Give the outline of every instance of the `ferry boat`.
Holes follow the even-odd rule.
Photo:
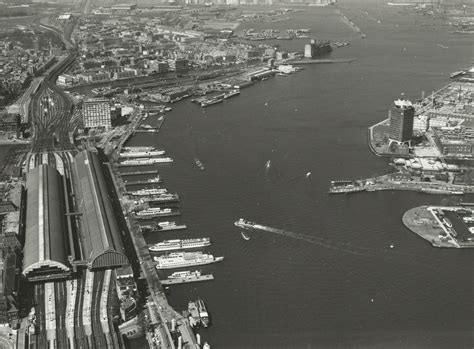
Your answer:
[[[167,193],[167,189],[161,188],[153,188],[151,189],[142,189],[130,192],[130,195],[137,196],[141,196],[158,195],[162,195]]]
[[[146,199],[147,202],[155,202],[159,203],[170,202],[179,201],[179,195],[177,194],[163,193],[165,194],[159,194],[158,196],[154,196]]]
[[[206,328],[209,326],[209,316],[203,300],[199,298],[196,302],[197,303],[197,307],[199,312],[199,316],[201,321],[202,326]]]
[[[234,222],[234,225],[243,228],[254,228],[256,224],[256,223],[244,220],[243,218],[240,218],[238,221]]]
[[[215,104],[222,102],[223,102],[223,98],[211,98],[201,101],[200,105],[203,107],[204,107]]]
[[[212,243],[209,238],[195,238],[191,239],[187,239],[181,240],[182,239],[165,240],[154,245],[148,248],[150,251],[155,252],[168,251],[185,249],[189,249],[203,247],[208,246]]]
[[[165,209],[159,208],[147,208],[149,209],[142,210],[135,213],[138,217],[158,216],[163,215],[169,214],[173,211],[169,208],[163,208]]]
[[[140,229],[145,232],[168,231],[171,230],[178,230],[185,229],[188,227],[187,226],[183,224],[181,225],[177,225],[176,222],[171,222],[165,221],[167,222],[160,222],[153,226],[148,225],[144,226],[141,226]]]
[[[143,158],[131,159],[125,160],[120,163],[120,165],[125,166],[134,166],[147,165],[151,165],[159,163],[166,163],[173,162],[173,159],[168,157],[163,157],[161,158]]]
[[[179,268],[192,266],[209,264],[219,262],[224,260],[224,257],[215,257],[210,254],[205,254],[201,252],[175,252],[168,255],[158,256],[160,257],[154,257],[154,259],[157,263],[156,268],[157,270],[166,269]]]
[[[152,157],[156,157],[161,156],[165,154],[165,150],[154,150],[152,151],[133,151],[121,152],[119,155],[120,158],[137,158]]]
[[[156,148],[155,147],[147,146],[131,146],[129,147],[122,147],[122,150],[125,152],[151,152],[156,150]]]
[[[240,90],[239,89],[235,89],[228,92],[229,93],[224,94],[224,99],[226,99],[240,94]]]
[[[193,272],[189,271],[174,272],[169,276],[167,277],[170,279],[178,279],[195,276],[196,277],[201,276],[201,272],[198,270],[197,270]]]

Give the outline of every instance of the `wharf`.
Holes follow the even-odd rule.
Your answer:
[[[134,217],[138,220],[152,220],[158,218],[166,217],[177,216],[181,215],[181,212],[179,211],[172,211],[174,212],[166,213],[161,213],[153,215],[145,216],[136,216]]]
[[[154,197],[153,196],[140,198],[141,200],[142,201],[151,204],[157,204],[166,203],[179,202],[179,196],[176,194],[174,194],[173,197],[162,198],[158,197],[160,196]]]
[[[168,279],[163,280],[160,282],[164,285],[171,285],[188,283],[204,281],[209,281],[214,280],[214,278],[212,274],[207,274],[209,275],[203,275],[196,277],[188,278]]]
[[[160,180],[155,181],[151,182],[146,180],[141,181],[139,180],[135,181],[124,181],[124,183],[126,186],[137,185],[150,185],[159,184],[163,182]]]
[[[288,64],[296,65],[315,64],[321,64],[342,63],[350,63],[356,60],[356,58],[342,58],[340,59],[311,59],[303,60],[305,59],[299,60],[292,60],[285,62]]]
[[[146,170],[144,171],[125,172],[119,174],[123,177],[124,176],[140,175],[157,174],[158,174],[158,171],[156,170]]]
[[[136,133],[157,133],[159,132],[159,128],[147,128],[145,129],[137,129],[133,132]]]

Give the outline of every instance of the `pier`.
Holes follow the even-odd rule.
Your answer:
[[[121,176],[125,176],[140,175],[158,174],[158,171],[156,170],[145,170],[143,171],[125,172],[120,173]]]
[[[350,63],[356,60],[356,58],[342,58],[340,59],[317,59],[297,60],[292,60],[285,62],[288,64],[296,65],[315,64],[321,64],[342,63]]]
[[[169,279],[162,280],[161,283],[164,285],[171,285],[188,283],[204,281],[209,281],[214,280],[214,278],[212,274],[208,274],[210,275],[202,275],[197,277],[189,278]]]
[[[155,181],[151,182],[146,180],[141,181],[139,180],[135,181],[128,181],[130,182],[124,181],[124,183],[126,186],[137,185],[150,185],[162,183],[162,181],[160,180]]]
[[[182,214],[181,213],[180,211],[173,211],[169,213],[161,213],[156,215],[144,216],[136,216],[135,214],[135,218],[139,220],[151,220],[164,217],[178,216]]]

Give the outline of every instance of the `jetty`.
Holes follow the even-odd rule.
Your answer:
[[[311,59],[291,60],[286,62],[286,64],[298,65],[313,64],[321,64],[342,63],[350,63],[356,60],[356,58],[342,58],[338,59]]]
[[[162,180],[149,181],[147,180],[138,180],[136,181],[124,181],[124,183],[126,186],[137,185],[151,185],[158,184],[162,183]]]
[[[120,175],[123,176],[141,175],[158,174],[158,170],[146,170],[142,171],[126,172],[121,172]]]
[[[161,284],[164,285],[171,285],[189,283],[194,282],[207,281],[214,280],[214,276],[211,274],[207,274],[209,275],[204,275],[196,276],[189,278],[185,278],[169,279],[161,280]]]

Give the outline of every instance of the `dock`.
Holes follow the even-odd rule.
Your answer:
[[[207,274],[209,275],[202,275],[198,277],[186,278],[173,279],[169,279],[161,280],[162,285],[171,285],[189,283],[193,282],[208,281],[214,280],[214,278],[212,274]]]
[[[125,181],[124,183],[126,186],[135,185],[152,185],[162,183],[162,181],[160,180],[152,182],[145,180],[142,181],[138,180],[136,181],[128,181],[130,182]]]
[[[181,215],[181,212],[179,211],[172,211],[174,212],[166,213],[162,213],[157,215],[147,216],[136,216],[135,214],[135,219],[140,220],[151,220],[159,218],[175,216],[177,216]]]
[[[146,171],[142,171],[126,172],[120,173],[121,176],[125,176],[140,175],[158,174],[158,170],[144,170]]]
[[[309,59],[303,60],[305,59],[299,60],[294,60],[288,61],[285,63],[294,65],[315,64],[321,64],[342,63],[350,63],[356,60],[356,58],[343,58],[339,59]]]

